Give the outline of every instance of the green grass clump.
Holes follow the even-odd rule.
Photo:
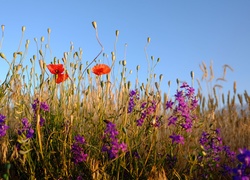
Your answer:
[[[103,52],[103,47],[98,37],[97,24],[93,22],[97,40],[102,49],[93,60],[85,63],[82,59],[82,50],[76,51],[72,45],[69,52],[65,52],[61,60],[56,57],[49,62],[46,58],[46,51],[50,50],[49,41],[43,50],[44,37],[38,42],[34,40],[42,45],[38,49],[38,54],[30,58],[30,65],[24,66],[23,62],[26,58],[30,40],[26,40],[25,51],[20,50],[25,27],[22,27],[22,36],[19,48],[14,54],[11,61],[0,51],[0,56],[10,66],[5,79],[0,86],[0,100],[1,104],[0,113],[0,178],[5,179],[124,179],[227,179],[234,177],[248,176],[246,158],[250,157],[248,153],[250,132],[249,127],[250,123],[249,108],[250,99],[247,92],[243,94],[237,94],[235,81],[233,95],[220,93],[219,84],[213,85],[213,70],[211,65],[209,78],[205,62],[200,67],[204,74],[201,80],[207,82],[208,95],[203,95],[201,86],[197,89],[186,83],[181,83],[177,80],[178,88],[174,97],[162,91],[161,86],[163,75],[158,80],[153,68],[160,62],[160,58],[155,62],[153,55],[150,62],[146,53],[148,64],[148,77],[145,83],[140,83],[138,77],[134,83],[127,80],[127,73],[126,60],[120,61],[117,66],[121,70],[120,77],[115,77],[112,70],[116,65],[116,46],[112,54],[111,74],[95,75],[91,70],[95,62],[101,63],[97,59]],[[64,69],[56,69],[53,75],[48,69],[48,64],[62,64]],[[60,83],[56,83],[56,79],[63,73],[70,76]],[[232,170],[237,169],[244,173],[240,176]],[[239,148],[245,148],[240,151],[241,156],[236,157]],[[144,52],[151,41],[148,37]],[[194,82],[194,73],[191,71],[191,78]],[[50,39],[50,29],[48,29],[48,39]],[[136,69],[138,74],[140,68],[138,65]],[[238,97],[239,106],[235,103]],[[117,39],[119,31],[115,31]],[[5,29],[2,25],[2,35]],[[225,68],[231,68],[228,64]],[[171,84],[169,80],[169,89]],[[2,45],[1,39],[0,50]]]

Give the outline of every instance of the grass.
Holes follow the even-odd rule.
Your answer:
[[[164,75],[157,76],[154,72],[154,67],[159,63],[159,59],[155,61],[153,56],[150,60],[146,52],[146,57],[148,61],[148,77],[146,83],[140,83],[138,77],[134,83],[126,80],[127,73],[126,60],[119,61],[120,77],[112,78],[112,73],[98,76],[90,71],[95,62],[99,63],[98,58],[103,52],[103,47],[98,37],[97,24],[93,22],[96,38],[102,49],[92,61],[84,63],[81,50],[75,51],[73,47],[60,60],[55,57],[52,62],[45,63],[46,51],[50,50],[49,41],[43,50],[44,36],[37,42],[38,56],[34,55],[30,60],[30,66],[23,66],[30,40],[26,41],[24,53],[20,49],[26,27],[22,27],[22,36],[18,50],[14,52],[12,60],[8,60],[2,51],[0,56],[9,66],[9,70],[0,87],[0,99],[1,103],[0,114],[0,179],[161,179],[227,179],[249,177],[248,165],[249,151],[249,107],[250,99],[248,93],[237,94],[236,81],[233,88],[233,93],[224,94],[220,92],[221,85],[216,83],[225,79],[227,69],[233,70],[229,65],[224,65],[224,77],[214,80],[213,67],[211,63],[208,73],[207,65],[203,62],[200,66],[203,73],[202,79],[207,85],[208,95],[203,95],[201,86],[197,89],[185,83],[180,83],[177,79],[178,87],[175,97],[171,98],[169,94],[161,91],[161,82]],[[55,81],[58,75],[51,74],[46,65],[59,63],[63,65],[69,78],[58,85]],[[116,64],[116,45],[112,57],[111,70]],[[1,49],[4,35],[4,26],[2,26],[2,32]],[[194,84],[194,73],[191,71],[191,78]],[[116,30],[116,42],[120,32]],[[50,29],[48,29],[48,41],[50,38]],[[137,65],[137,73],[141,68]],[[145,51],[150,41],[149,37]],[[172,84],[168,82],[169,90]]]

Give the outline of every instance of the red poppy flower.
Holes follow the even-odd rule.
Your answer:
[[[64,72],[64,69],[63,64],[51,64],[47,65],[47,67],[52,74],[60,74]]]
[[[50,64],[48,65],[47,66],[47,67],[51,73],[56,75],[56,82],[57,84],[62,82],[64,81],[69,77],[67,73],[65,74],[63,74],[64,70],[63,64]]]
[[[111,70],[111,68],[107,65],[103,64],[99,64],[97,65],[92,68],[92,72],[97,75],[100,76],[98,75],[108,74]]]
[[[68,74],[58,74],[57,76],[56,83],[58,84],[64,81],[69,77]]]

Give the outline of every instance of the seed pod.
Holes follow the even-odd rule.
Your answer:
[[[116,30],[116,36],[117,38],[119,34],[119,30]]]
[[[128,88],[129,90],[131,86],[131,82],[129,81],[128,81]]]
[[[22,31],[23,33],[26,29],[26,27],[24,26],[22,26]]]
[[[163,78],[163,74],[160,74],[159,79],[161,82]]]
[[[0,57],[6,60],[6,56],[2,53],[0,53]]]
[[[44,36],[41,37],[41,42],[45,41],[44,40]]]
[[[136,68],[137,70],[137,72],[140,68],[140,67],[138,64]]]
[[[170,88],[171,82],[171,81],[168,81],[168,85]]]
[[[194,79],[194,73],[195,72],[191,71],[191,78]]]
[[[2,33],[4,31],[5,27],[5,25],[1,25]]]
[[[40,48],[39,53],[42,57],[43,55],[42,48],[41,50]]]
[[[149,36],[147,39],[147,43],[150,43],[151,39]]]
[[[126,60],[123,60],[122,63],[123,66],[126,66]]]
[[[155,86],[157,90],[159,90],[159,86],[158,82],[155,82]]]
[[[96,28],[97,30],[97,24],[94,20],[92,23],[92,24],[95,30]]]
[[[51,29],[49,27],[47,30],[48,34],[52,33],[51,32]]]

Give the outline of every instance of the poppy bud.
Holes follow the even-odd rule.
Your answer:
[[[168,81],[168,85],[170,88],[171,82],[171,81]]]
[[[159,78],[160,82],[163,78],[163,74],[160,74]]]
[[[13,54],[14,60],[16,57],[17,53],[15,51]]]
[[[2,53],[0,53],[0,57],[6,60],[6,56]]]
[[[119,34],[119,30],[116,30],[116,36],[120,35]]]
[[[126,66],[126,60],[123,60],[122,63],[123,66]]]
[[[83,68],[83,64],[81,64],[79,69],[80,69],[81,72]]]
[[[40,48],[39,53],[42,57],[43,55],[42,48],[41,50]]]
[[[24,32],[26,28],[25,26],[22,26],[22,32]]]
[[[149,36],[147,39],[147,43],[150,43],[151,39]]]
[[[157,62],[160,62],[160,58],[159,59],[158,57]]]
[[[153,61],[154,60],[154,56],[151,56],[151,60]]]
[[[44,40],[44,36],[41,37],[41,42],[45,41]]]
[[[34,41],[37,42],[37,38],[34,38]]]
[[[177,84],[178,86],[180,82],[178,78],[176,80]]]
[[[129,81],[128,81],[128,88],[129,90],[131,86],[131,82]]]
[[[48,49],[49,47],[48,43],[47,45],[46,43],[45,48]]]
[[[191,78],[194,79],[194,73],[195,72],[191,71]]]
[[[27,38],[26,43],[29,44],[30,42],[29,38],[28,40]]]
[[[157,90],[159,90],[159,86],[158,82],[155,82],[155,86]]]
[[[96,28],[97,30],[97,24],[94,20],[92,23],[92,24],[95,30]]]
[[[3,30],[4,32],[5,26],[6,25],[1,25],[2,32]]]
[[[51,32],[51,29],[49,27],[47,30],[48,34],[52,33]]]
[[[136,68],[137,70],[137,72],[140,68],[140,67],[138,64]]]

